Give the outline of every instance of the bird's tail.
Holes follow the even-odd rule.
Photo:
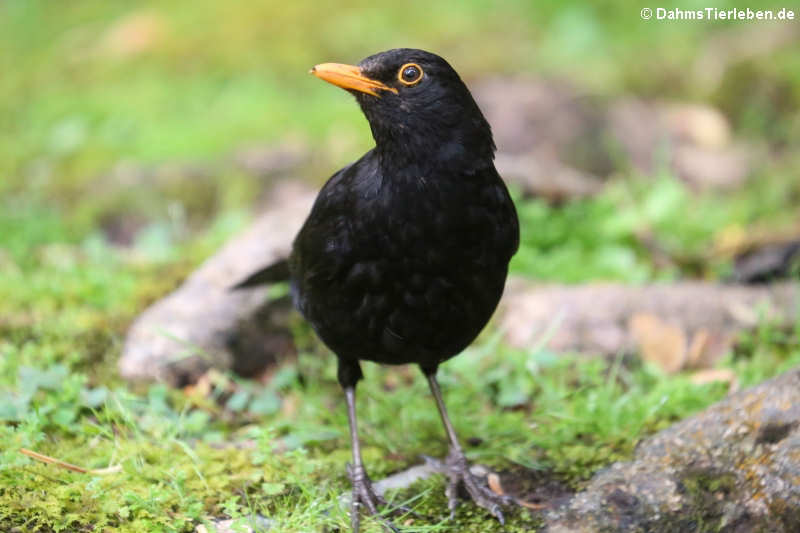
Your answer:
[[[281,259],[251,274],[243,280],[232,286],[230,290],[246,289],[270,283],[275,283],[284,281],[288,281],[290,276],[288,259]]]

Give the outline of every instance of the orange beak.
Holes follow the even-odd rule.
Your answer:
[[[344,89],[357,91],[375,96],[380,97],[378,90],[390,91],[397,94],[397,89],[390,87],[379,81],[364,76],[358,67],[350,65],[334,63],[325,63],[314,66],[310,71],[310,73],[327,82]]]

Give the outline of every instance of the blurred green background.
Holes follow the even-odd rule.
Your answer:
[[[282,522],[285,532],[346,523],[345,515],[318,510],[348,486],[340,470],[348,446],[330,357],[323,359],[313,394],[298,382],[292,365],[267,401],[305,403],[298,413],[231,406],[204,410],[161,386],[131,386],[120,382],[114,366],[126,328],[139,311],[169,290],[253,217],[271,178],[252,174],[233,161],[247,147],[290,146],[307,154],[297,178],[316,184],[372,146],[369,128],[350,96],[306,74],[311,65],[328,61],[354,63],[375,52],[399,46],[429,49],[447,58],[470,85],[493,75],[560,79],[605,102],[621,96],[706,104],[722,111],[734,136],[766,154],[745,185],[725,192],[693,190],[665,171],[650,177],[620,170],[599,196],[557,204],[517,196],[523,224],[523,246],[512,268],[518,274],[546,281],[721,279],[731,271],[730,257],[709,257],[707,252],[728,237],[757,229],[780,232],[797,224],[800,201],[800,62],[797,23],[642,21],[639,3],[502,1],[310,2],[177,0],[161,2],[2,0],[0,4],[0,501],[0,524],[88,530],[88,524],[133,530],[189,530],[205,516],[240,516],[255,509]],[[637,438],[724,396],[723,387],[689,389],[686,381],[637,369],[628,389],[606,384],[602,368],[539,360],[544,376],[519,378],[528,355],[510,351],[486,381],[470,377],[471,364],[485,360],[485,345],[462,362],[462,405],[482,401],[484,418],[457,406],[454,416],[501,436],[480,457],[490,462],[505,457],[582,479],[599,466],[630,452]],[[365,431],[369,461],[379,462],[390,452],[408,454],[377,465],[377,475],[410,464],[439,430],[419,384],[381,400],[380,385],[365,385],[373,426]],[[546,438],[507,429],[527,426],[541,414],[503,409],[503,397],[521,389],[533,395],[541,387],[554,391],[552,413],[562,409],[600,435],[590,444],[575,441],[579,430],[565,427]],[[746,344],[747,357],[727,361],[746,385],[798,362],[797,348],[766,326]],[[124,465],[125,477],[87,479],[47,470],[16,453],[24,446],[73,461]],[[409,449],[394,450],[390,443],[396,405],[416,403],[425,428]],[[612,421],[578,407],[587,399],[567,386],[572,371],[601,388],[616,407]],[[644,228],[677,261],[664,268],[638,237]],[[258,442],[256,451],[193,444],[241,439]],[[293,455],[272,456],[274,437],[294,438]],[[621,396],[640,406],[636,413],[618,410]],[[705,4],[688,1],[660,6],[701,9]],[[256,396],[257,385],[228,376]],[[666,407],[659,403],[665,390],[675,392]],[[532,438],[541,452],[525,456]],[[484,340],[500,354],[509,349]],[[165,441],[173,456],[158,451]],[[385,376],[372,368],[367,377]]]
[[[0,22],[0,107],[0,191],[2,198],[1,243],[15,251],[25,246],[10,235],[42,223],[38,214],[64,222],[59,234],[73,242],[97,231],[100,221],[129,210],[149,219],[169,217],[169,206],[178,203],[191,220],[206,220],[225,210],[250,207],[261,184],[215,167],[211,178],[178,180],[172,195],[134,180],[122,183],[109,172],[118,165],[178,162],[202,165],[217,161],[248,144],[296,140],[308,143],[325,163],[317,173],[302,177],[319,183],[332,169],[353,159],[372,144],[367,125],[347,94],[335,91],[306,74],[311,64],[326,61],[354,62],[377,51],[402,45],[430,49],[448,58],[468,81],[492,74],[527,74],[568,79],[598,95],[634,94],[703,102],[720,106],[738,134],[790,146],[798,142],[797,110],[800,57],[793,46],[778,46],[762,55],[757,40],[737,64],[725,65],[728,49],[748,47],[747,39],[766,38],[769,33],[720,36],[726,29],[747,29],[747,23],[642,21],[637,6],[623,2],[578,3],[490,2],[411,2],[382,4],[346,2],[325,9],[312,3],[244,2],[90,2],[55,3],[31,0],[3,1]],[[709,83],[699,56],[716,52],[724,72]]]
[[[726,114],[736,135],[769,143],[770,150],[796,145],[800,133],[797,117],[800,58],[791,44],[761,46],[775,32],[741,22],[642,21],[639,6],[622,2],[581,3],[487,2],[413,2],[380,4],[347,2],[326,9],[312,3],[242,2],[83,2],[59,3],[30,0],[6,0],[0,7],[0,128],[0,245],[26,267],[35,246],[48,242],[75,243],[130,221],[139,240],[175,237],[177,223],[201,229],[220,214],[253,207],[264,184],[221,162],[244,146],[293,141],[310,147],[316,166],[300,178],[318,182],[372,145],[368,127],[347,93],[335,91],[306,74],[311,65],[325,61],[355,62],[373,52],[397,46],[422,47],[447,57],[467,81],[498,74],[525,74],[567,80],[600,97],[627,94],[713,104]],[[124,170],[172,163],[199,167],[197,175],[144,179]],[[796,161],[786,164],[794,174]]]

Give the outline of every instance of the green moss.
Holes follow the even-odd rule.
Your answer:
[[[686,490],[691,500],[696,503],[698,508],[705,509],[711,509],[723,502],[733,494],[736,489],[736,478],[734,474],[725,472],[718,472],[707,470],[698,470],[688,472],[680,478],[681,487]]]
[[[724,530],[725,526],[731,526],[725,522],[725,508],[729,501],[736,501],[736,476],[730,473],[704,469],[688,471],[679,480],[679,490],[685,494],[685,507],[676,513],[670,512],[663,513],[661,518],[651,525],[656,531],[695,531],[699,533],[717,533]]]
[[[67,335],[56,322],[43,330],[15,328],[3,347],[4,389],[19,412],[2,411],[6,421],[0,428],[0,516],[3,526],[47,530],[81,530],[97,524],[122,531],[148,530],[187,531],[206,517],[262,515],[274,520],[286,532],[347,525],[349,520],[337,497],[350,489],[343,469],[350,456],[343,402],[335,377],[335,360],[327,354],[306,351],[277,374],[269,390],[278,396],[281,407],[270,415],[225,410],[216,404],[158,385],[130,390],[113,379],[94,382],[102,376],[113,376],[113,335]],[[613,461],[629,457],[638,439],[724,395],[724,387],[695,387],[682,377],[664,377],[646,368],[629,368],[596,360],[510,350],[491,337],[443,367],[441,379],[451,414],[471,459],[504,470],[512,461],[536,469],[546,468],[575,489],[597,469]],[[405,371],[365,365],[366,378],[359,389],[358,402],[365,462],[375,480],[418,462],[420,453],[442,456],[447,452],[444,435],[423,379]],[[436,476],[394,496],[395,501],[407,501],[430,521],[430,531],[448,530],[443,478]],[[35,462],[17,453],[21,446],[92,469],[121,464],[122,472],[101,476],[79,474]],[[700,510],[729,487],[728,479],[699,474],[684,480]],[[465,501],[455,521],[465,531],[495,530],[498,526],[486,513]],[[797,362],[800,354],[767,351],[754,339],[760,355],[749,361],[764,373]],[[81,348],[75,340],[109,350],[88,373],[82,358],[68,355]],[[535,528],[538,519],[521,510],[509,517],[509,528]],[[512,387],[525,391],[524,409],[504,407]],[[256,393],[255,383],[225,377],[224,388],[235,385]],[[739,373],[749,371],[741,354],[736,363]],[[704,514],[709,524],[720,518]],[[417,521],[409,529],[417,531],[422,522]],[[97,322],[101,330],[113,322]]]
[[[535,531],[541,524],[541,519],[523,508],[510,506],[504,510],[507,521],[507,526],[503,526],[485,510],[475,505],[468,500],[461,500],[454,519],[450,520],[443,476],[434,476],[425,480],[418,481],[407,488],[387,495],[391,501],[413,506],[414,512],[422,516],[419,518],[414,517],[407,525],[411,526],[409,531],[453,531],[478,532],[504,532],[513,533],[525,531]],[[431,529],[415,529],[426,526]]]

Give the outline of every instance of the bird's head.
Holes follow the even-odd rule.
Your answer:
[[[491,164],[495,148],[490,128],[469,91],[455,70],[442,58],[432,53],[416,49],[394,49],[367,57],[357,65],[326,63],[315,66],[310,72],[326,81],[351,92],[356,98],[369,122],[378,150],[395,159],[422,159],[438,161],[441,165],[468,164],[474,168],[474,161],[481,160],[486,164]]]

